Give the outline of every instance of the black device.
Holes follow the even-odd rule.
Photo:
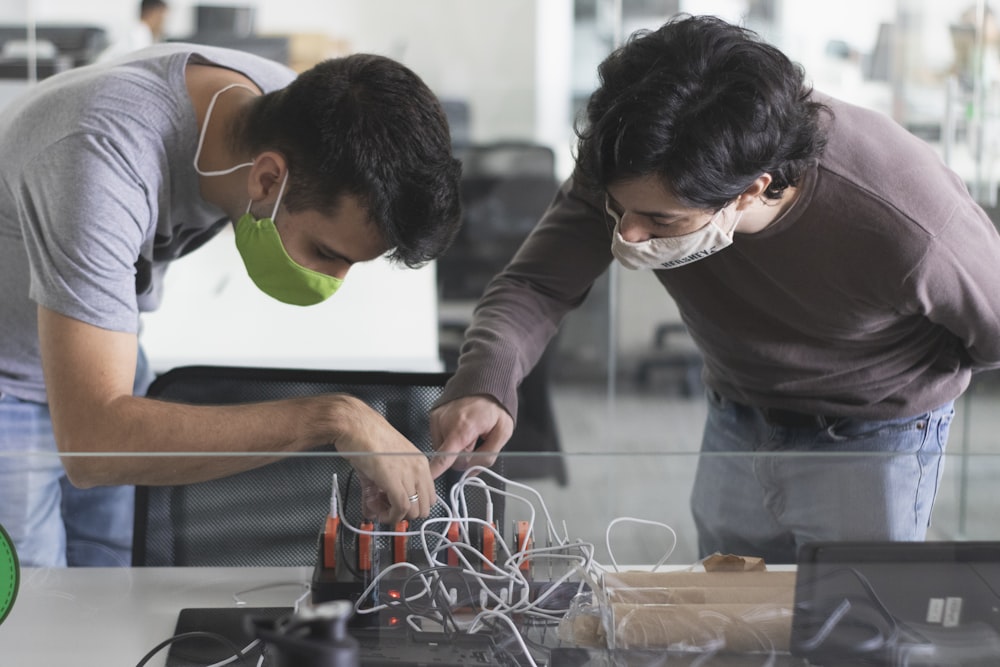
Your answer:
[[[247,37],[255,34],[256,9],[251,5],[240,6],[199,4],[194,6],[195,12],[195,24],[197,32],[204,34],[212,33],[237,37]]]
[[[915,666],[1000,665],[1000,542],[818,542],[805,545],[799,550],[791,641],[791,652],[817,665],[902,665]]]
[[[498,648],[494,639],[487,634],[416,632],[406,629],[330,627],[337,619],[314,616],[297,617],[291,608],[269,607],[265,608],[236,607],[232,608],[188,608],[181,610],[175,633],[210,632],[224,637],[240,648],[247,646],[255,637],[264,640],[264,647],[248,654],[248,664],[255,665],[263,652],[262,667],[394,667],[447,667],[482,666],[519,667],[518,663],[509,653]],[[232,658],[232,652],[218,641],[195,637],[172,644],[167,657],[166,667],[202,667]]]
[[[262,640],[272,654],[275,667],[361,667],[360,643],[347,630],[348,621],[353,613],[353,606],[349,601],[341,600],[314,606],[306,606],[289,615],[276,619],[251,616],[246,619],[247,626],[252,629],[257,638]]]

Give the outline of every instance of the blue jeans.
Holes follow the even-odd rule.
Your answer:
[[[702,557],[716,552],[763,557],[767,563],[795,563],[798,546],[810,541],[877,540],[924,540],[943,469],[945,448],[954,410],[953,401],[921,415],[891,420],[816,417],[813,423],[782,424],[768,418],[766,411],[731,402],[708,390],[709,409],[691,501]]]
[[[0,521],[13,540],[21,565],[27,567],[95,566],[127,566],[131,564],[134,499],[134,486],[112,486],[78,489],[69,482],[58,456],[48,406],[0,394]],[[134,392],[140,395],[144,393],[150,379],[145,357],[140,350]]]

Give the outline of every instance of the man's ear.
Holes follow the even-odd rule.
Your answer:
[[[772,181],[771,175],[767,173],[762,173],[737,199],[737,209],[740,210],[750,205],[753,201],[762,196],[770,185]]]
[[[256,157],[248,175],[248,192],[252,201],[256,203],[269,203],[273,204],[277,197],[287,173],[287,163],[283,155],[276,151],[265,151]]]

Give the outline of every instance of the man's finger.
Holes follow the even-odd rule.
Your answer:
[[[475,446],[475,441],[469,442],[465,442],[457,436],[453,436],[449,439],[446,439],[432,456],[430,462],[430,470],[432,478],[437,478],[449,468],[453,465],[456,459],[461,452],[470,450]]]

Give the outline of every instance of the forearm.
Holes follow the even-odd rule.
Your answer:
[[[594,282],[606,269],[610,261],[610,232],[603,213],[593,196],[580,192],[567,181],[539,224],[522,246],[508,267],[491,282],[477,306],[466,334],[458,369],[438,404],[473,394],[489,395],[500,402],[510,414],[517,417],[516,387],[538,361],[567,313],[582,303]]]
[[[194,406],[122,395],[105,405],[87,407],[88,415],[63,413],[63,427],[56,421],[56,439],[69,477],[75,485],[83,487],[113,484],[134,484],[153,485],[197,482],[220,477],[256,467],[285,454],[337,442],[342,434],[355,428],[366,408],[355,398],[342,395],[327,395],[290,400],[229,406]]]
[[[439,400],[438,405],[460,397],[477,394],[486,395],[496,399],[512,415],[516,416],[517,408],[516,388],[538,360],[556,331],[565,310],[557,311],[534,294],[530,286],[502,280],[493,283],[478,306],[471,323],[466,331],[458,368]]]

